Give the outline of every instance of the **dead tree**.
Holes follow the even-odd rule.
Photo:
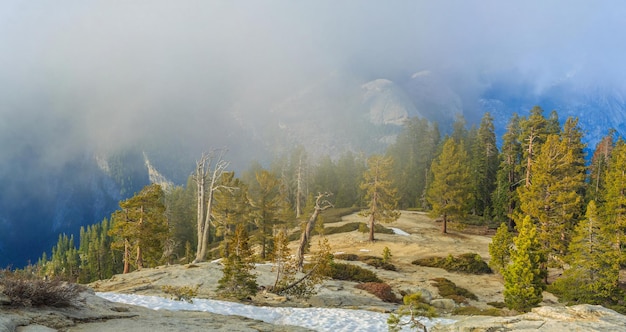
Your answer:
[[[193,263],[201,262],[205,260],[209,243],[210,232],[213,202],[215,192],[222,189],[229,190],[234,190],[235,188],[228,187],[220,184],[220,180],[226,169],[230,164],[223,159],[228,149],[223,148],[210,151],[209,153],[204,153],[199,161],[197,161],[197,167],[194,176],[194,180],[196,184],[197,196],[197,245],[196,256]]]
[[[300,239],[298,250],[296,254],[297,265],[300,270],[302,270],[303,266],[305,249],[310,241],[311,233],[315,226],[316,221],[320,213],[325,210],[332,207],[334,205],[324,198],[330,197],[333,193],[324,192],[326,193],[318,193],[315,200],[315,206],[312,214],[306,223],[303,227]]]

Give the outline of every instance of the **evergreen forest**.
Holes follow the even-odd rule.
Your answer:
[[[348,213],[359,211],[369,218],[370,239],[374,240],[375,223],[396,220],[399,210],[423,210],[442,221],[442,233],[451,232],[449,227],[464,224],[481,225],[497,231],[490,248],[492,268],[504,277],[506,306],[524,312],[541,302],[541,292],[547,289],[569,303],[590,303],[617,307],[626,299],[620,288],[619,272],[626,264],[626,142],[607,127],[606,136],[594,147],[585,146],[583,133],[576,118],[560,119],[555,111],[546,114],[540,107],[533,107],[526,116],[512,115],[503,134],[497,141],[492,115],[485,113],[479,125],[469,127],[460,115],[449,134],[441,135],[438,124],[419,118],[409,118],[395,140],[383,154],[370,156],[348,151],[337,157],[309,155],[304,147],[296,146],[266,166],[254,162],[240,175],[229,170],[228,155],[224,149],[211,150],[198,158],[197,167],[185,185],[165,187],[155,184],[147,186],[130,198],[119,203],[119,209],[108,218],[80,230],[79,239],[62,234],[51,252],[43,254],[37,263],[28,267],[38,274],[86,283],[143,268],[167,264],[184,264],[225,257],[230,264],[251,264],[235,260],[239,250],[249,253],[248,245],[239,245],[243,233],[248,238],[258,260],[272,260],[283,244],[277,241],[277,234],[295,241],[306,229],[302,227],[316,210],[316,198],[325,193],[332,210]],[[549,281],[547,271],[552,268],[564,269],[561,277]],[[225,287],[235,288],[230,279]]]

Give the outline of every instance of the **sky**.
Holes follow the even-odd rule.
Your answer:
[[[110,301],[136,305],[156,310],[169,310],[176,311],[183,310],[208,312],[225,315],[237,315],[278,325],[295,325],[319,331],[349,332],[370,331],[386,331],[388,314],[364,310],[341,309],[335,308],[321,308],[261,307],[232,302],[203,299],[193,299],[193,303],[172,300],[159,297],[130,294],[108,293],[95,293],[99,296]],[[428,319],[424,318],[420,321],[429,329],[436,324],[452,324],[455,320],[439,318]],[[401,331],[411,331],[407,327]]]
[[[83,159],[131,148],[150,149],[188,166],[175,181],[183,184],[202,152],[221,147],[230,147],[231,169],[244,170],[252,160],[271,159],[262,145],[262,130],[278,130],[283,118],[311,117],[333,119],[350,107],[347,93],[374,79],[387,79],[401,84],[411,80],[413,73],[431,73],[444,99],[452,95],[468,118],[478,119],[478,98],[494,87],[503,86],[538,95],[562,82],[581,89],[600,89],[626,96],[626,67],[622,65],[626,48],[620,34],[626,30],[626,4],[620,1],[548,1],[446,0],[440,1],[410,0],[379,1],[369,0],[327,0],[305,1],[273,0],[151,0],[33,1],[0,0],[0,253],[10,250],[1,240],[10,231],[50,222],[36,212],[54,211],[56,219],[63,218],[65,205],[53,201],[74,186],[66,178]],[[104,216],[96,216],[88,222],[97,222]]]
[[[439,73],[464,99],[466,108],[471,110],[473,98],[496,82],[528,82],[537,94],[557,81],[574,78],[580,85],[597,84],[623,90],[625,69],[621,64],[626,47],[618,35],[626,29],[626,5],[618,1],[527,1],[523,2],[483,1],[190,1],[8,1],[0,3],[0,134],[0,160],[16,154],[30,144],[45,147],[41,162],[52,167],[87,149],[115,149],[142,140],[175,139],[199,150],[227,141],[217,125],[227,118],[252,123],[268,117],[274,106],[332,75],[338,75],[347,82],[364,82],[378,78],[405,81],[412,73],[427,70]]]

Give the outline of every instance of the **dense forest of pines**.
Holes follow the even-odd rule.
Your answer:
[[[586,161],[583,134],[576,119],[568,118],[562,123],[554,110],[546,117],[542,108],[534,107],[527,116],[514,115],[510,120],[498,149],[492,116],[486,113],[478,127],[468,128],[463,118],[458,118],[450,135],[442,137],[437,124],[416,118],[410,119],[384,156],[365,156],[348,152],[335,159],[325,156],[313,158],[301,147],[296,147],[288,154],[276,159],[267,170],[255,162],[239,177],[229,171],[224,151],[216,150],[202,157],[186,185],[163,190],[159,185],[148,186],[131,198],[120,203],[120,208],[110,218],[81,230],[79,240],[61,235],[50,256],[45,253],[33,268],[43,275],[58,276],[84,283],[110,277],[114,274],[169,263],[187,263],[220,257],[231,257],[235,238],[249,234],[251,245],[258,246],[260,259],[271,259],[275,249],[276,235],[284,230],[297,235],[315,207],[315,194],[333,192],[332,203],[336,208],[367,207],[373,239],[373,222],[397,219],[397,209],[420,209],[442,220],[442,232],[447,232],[448,223],[476,223],[499,229],[490,248],[492,267],[504,276],[506,305],[523,312],[541,301],[541,291],[547,287],[547,268],[564,268],[564,274],[551,284],[549,289],[569,303],[583,302],[610,305],[623,303],[624,297],[619,288],[619,270],[626,262],[626,143],[610,130]],[[378,203],[372,197],[383,197],[385,201]],[[373,178],[379,181],[375,190]]]

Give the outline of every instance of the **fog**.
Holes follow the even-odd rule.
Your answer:
[[[0,1],[0,264],[26,256],[33,259],[41,250],[19,240],[43,223],[67,222],[64,229],[76,232],[76,221],[64,221],[74,200],[90,190],[88,171],[76,171],[77,160],[130,148],[147,149],[193,168],[193,158],[211,147],[230,147],[234,168],[243,169],[250,160],[269,157],[263,147],[264,131],[277,129],[284,118],[333,118],[350,108],[351,93],[363,83],[381,78],[404,83],[416,72],[434,73],[443,88],[453,90],[466,117],[476,119],[481,109],[476,104],[481,95],[497,86],[524,87],[521,93],[538,94],[563,81],[574,87],[623,92],[626,69],[622,63],[626,44],[621,43],[626,5],[616,1],[592,2],[584,1],[534,1],[519,3],[496,1],[203,1],[114,1],[16,1]],[[57,238],[37,231],[31,242],[47,248]],[[97,213],[79,222],[98,222],[109,207],[101,202]],[[75,189],[74,183],[83,183],[82,191]]]
[[[561,80],[568,79],[582,85],[600,85],[623,90],[624,65],[620,65],[625,48],[618,34],[624,30],[624,5],[618,2],[591,3],[587,1],[534,1],[522,3],[495,1],[308,1],[151,1],[5,1],[0,4],[0,130],[0,159],[14,156],[30,145],[43,146],[41,160],[53,166],[86,149],[114,149],[145,140],[175,140],[194,149],[204,149],[212,145],[224,145],[238,137],[230,133],[229,139],[213,144],[227,133],[219,133],[219,122],[235,118],[251,124],[270,118],[272,107],[332,73],[349,82],[365,82],[374,78],[407,79],[414,71],[429,70],[437,72],[463,97],[465,111],[471,113],[477,96],[495,82],[525,82],[537,93]]]

